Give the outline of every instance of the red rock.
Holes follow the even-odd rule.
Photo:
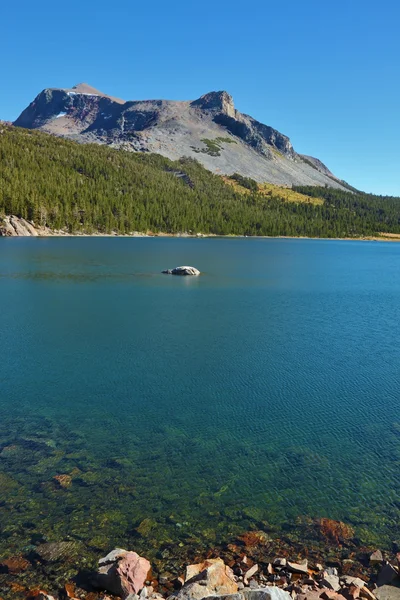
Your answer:
[[[8,573],[12,574],[16,574],[26,570],[30,566],[30,562],[21,556],[15,556],[4,560],[0,563],[0,567],[7,569]]]
[[[360,594],[360,587],[357,586],[353,584],[351,584],[351,585],[343,590],[343,594],[347,600],[356,600],[359,598]]]
[[[97,578],[99,586],[114,594],[119,595],[125,598],[132,594],[136,594],[142,590],[145,585],[146,580],[151,580],[151,566],[148,560],[140,556],[135,552],[131,552],[120,549],[115,549],[104,558],[99,560],[99,570]]]
[[[12,591],[21,592],[25,592],[26,590],[27,589],[23,586],[15,582],[11,582],[10,584],[9,582],[9,587],[10,587]]]
[[[140,556],[135,552],[127,552],[125,556],[118,562],[117,573],[119,574],[121,581],[121,586],[124,594],[128,595],[132,593],[136,594],[142,590],[151,570],[150,562],[146,559]]]
[[[72,583],[68,583],[64,586],[68,598],[74,598],[75,594],[75,585]]]
[[[72,478],[70,475],[66,474],[61,474],[53,477],[54,481],[55,479],[60,486],[60,487],[65,488],[63,489],[70,487],[72,482]]]

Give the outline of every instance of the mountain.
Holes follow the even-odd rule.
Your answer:
[[[157,153],[173,160],[186,156],[195,158],[205,167],[215,173],[231,175],[235,172],[261,182],[266,181],[280,185],[302,185],[327,186],[345,189],[346,184],[333,175],[325,165],[318,159],[296,153],[288,137],[270,127],[235,109],[232,97],[226,91],[210,92],[193,101],[148,100],[144,101],[125,101],[105,94],[85,83],[81,83],[71,88],[51,88],[43,90],[15,121],[14,126],[32,129],[37,129],[84,143],[99,143],[126,150]]]

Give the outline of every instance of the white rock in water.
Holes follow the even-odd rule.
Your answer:
[[[196,276],[200,275],[200,271],[194,267],[190,266],[180,266],[170,270],[172,269],[170,269],[163,271],[163,273],[177,275],[181,275],[185,276],[189,275]]]

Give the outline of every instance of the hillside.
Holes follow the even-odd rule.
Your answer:
[[[353,237],[379,234],[383,231],[394,234],[400,233],[400,206],[398,198],[387,198],[323,188],[306,187],[294,189],[300,201],[287,197],[288,190],[274,186],[267,195],[264,189],[253,180],[244,177],[235,180],[235,186],[227,184],[222,177],[209,172],[194,159],[188,158],[173,161],[156,154],[122,152],[105,146],[94,144],[83,145],[40,132],[1,125],[0,130],[0,216],[14,215],[24,218],[38,226],[77,232],[127,233],[152,231],[169,233],[188,232],[223,235],[235,234],[242,235],[333,237]],[[237,185],[250,191],[247,195],[238,189]]]
[[[173,160],[186,156],[195,158],[205,167],[215,173],[231,175],[236,172],[261,182],[267,181],[279,185],[325,185],[342,188],[344,183],[332,174],[320,160],[296,153],[289,138],[276,130],[235,109],[233,98],[225,91],[211,92],[193,101],[148,100],[144,101],[126,101],[109,96],[85,84],[79,84],[71,88],[44,89],[13,123],[19,127],[36,129],[85,143],[93,142],[127,150],[157,153]]]

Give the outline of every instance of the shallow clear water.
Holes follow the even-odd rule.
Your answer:
[[[212,543],[249,528],[289,529],[299,517],[328,517],[349,522],[362,540],[378,539],[384,543],[399,536],[400,396],[399,392],[400,244],[314,240],[73,238],[67,239],[0,239],[0,320],[1,342],[0,379],[0,526],[2,543],[21,548],[41,536],[45,539],[81,538],[92,548],[109,548],[111,540],[121,546],[134,538],[156,548],[161,541]],[[189,263],[203,271],[200,278],[178,278],[160,274],[161,269]],[[63,489],[53,477],[68,473],[72,481]]]

